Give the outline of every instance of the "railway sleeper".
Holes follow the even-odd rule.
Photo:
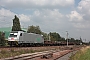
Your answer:
[[[42,60],[43,58],[48,59],[52,57],[53,57],[53,53],[47,53],[49,54],[47,54],[41,56]]]

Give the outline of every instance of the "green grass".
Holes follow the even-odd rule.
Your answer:
[[[90,60],[90,48],[86,48],[84,49],[83,49],[77,52],[76,54],[71,56],[70,59],[71,60]]]

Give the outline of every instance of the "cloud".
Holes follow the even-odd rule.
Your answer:
[[[10,11],[11,10],[7,10],[3,8],[1,9],[0,10],[0,16],[3,17],[1,16],[5,17],[9,17],[14,15],[16,14]]]
[[[74,23],[74,26],[79,29],[86,29],[90,27],[90,23],[89,25],[90,22],[84,22],[82,23]]]
[[[20,14],[19,17],[20,21],[26,22],[30,21],[30,16],[24,15],[25,14]]]
[[[58,9],[52,9],[54,10],[47,9],[43,9],[41,10],[37,10],[33,11],[32,15],[31,13],[30,21],[28,22],[27,23],[28,27],[30,25],[37,25],[41,27],[41,29],[44,29],[41,31],[57,31],[61,29],[61,31],[63,27],[64,29],[64,25],[66,28],[65,29],[69,27],[67,27],[69,24],[66,16],[61,13],[60,12]],[[66,23],[68,25],[65,26]],[[24,24],[25,24],[25,23],[24,22]],[[70,26],[71,26],[71,25],[70,24]]]
[[[47,10],[49,9],[45,10],[38,10],[34,11],[33,15],[32,16],[32,20],[35,20],[36,23],[40,23],[38,22],[42,23],[40,22],[44,23],[47,22],[45,23],[51,23],[49,22],[56,23],[57,22],[58,24],[61,20],[59,19],[63,18],[63,14],[60,13],[57,9],[51,10]],[[51,24],[49,24],[49,25],[50,25]]]
[[[71,20],[69,21],[80,22],[84,19],[83,18],[82,14],[81,14],[76,11],[71,11],[71,14],[67,15],[67,17]]]
[[[34,8],[50,8],[48,9],[53,8],[57,8],[70,6],[74,5],[74,0],[0,0],[0,5],[1,7],[14,8],[27,8],[25,9],[29,8],[27,9]]]
[[[80,13],[84,14],[84,17],[82,17],[86,20],[89,20],[90,18],[90,0],[81,0],[81,1],[78,6],[79,7],[77,7]]]
[[[71,11],[71,13],[66,16],[70,19],[69,20],[73,25],[76,29],[89,29],[90,27],[90,19],[89,21],[90,17],[90,0],[81,0],[78,4],[77,9],[73,11]]]
[[[30,21],[30,16],[23,14],[17,14],[9,10],[2,8],[0,10],[0,19],[1,23],[0,21],[0,26],[4,27],[9,26],[7,27],[12,26],[12,20],[13,20],[15,15],[17,15],[18,16],[21,23],[25,22],[23,23],[25,23],[29,21]]]
[[[78,26],[78,28],[80,24],[83,28],[90,28],[90,0],[81,0],[79,3],[77,9],[78,7],[79,14],[82,14],[83,16],[83,22],[81,22]]]
[[[86,19],[85,16],[89,14],[85,14],[75,11],[71,11],[71,13],[66,16],[70,19],[69,20],[76,29],[86,29],[90,27],[90,23],[89,25],[90,21],[90,20],[87,20],[89,18],[90,18],[90,17],[86,16],[89,17]]]
[[[10,26],[12,25],[12,22],[13,16],[16,14],[14,13],[9,10],[7,10],[3,8],[1,8],[0,11],[0,25],[1,27]]]
[[[78,6],[78,9],[81,10],[86,11],[84,10],[88,11],[90,11],[86,9],[90,9],[89,6],[90,8],[90,0],[81,0]]]

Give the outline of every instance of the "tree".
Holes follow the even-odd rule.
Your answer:
[[[61,37],[60,41],[65,41],[65,38],[63,37]]]
[[[5,34],[2,32],[0,32],[0,46],[5,46]]]
[[[32,26],[34,25],[28,27],[28,31],[26,32],[31,33],[41,34],[43,32],[41,31],[39,26]]]
[[[39,26],[36,26],[35,29],[35,33],[37,34],[41,34],[41,31]]]
[[[41,33],[43,36],[44,40],[48,40],[48,34],[43,32]]]
[[[61,38],[59,34],[55,32],[51,33],[50,31],[49,36],[50,34],[50,39],[53,41],[60,41]]]
[[[35,33],[35,26],[31,25],[33,26],[29,26],[28,29],[28,31],[26,32],[31,33]]]
[[[74,38],[70,38],[69,40],[68,38],[68,42],[75,42],[75,39]]]
[[[21,27],[20,24],[19,19],[15,14],[15,19],[14,17],[13,22],[12,31],[21,31]]]

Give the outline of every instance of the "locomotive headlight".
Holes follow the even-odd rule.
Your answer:
[[[11,38],[8,38],[9,41]]]
[[[8,41],[11,41],[11,38],[8,38]]]
[[[17,41],[17,38],[14,38],[15,41]]]
[[[13,38],[16,40],[18,38]]]

